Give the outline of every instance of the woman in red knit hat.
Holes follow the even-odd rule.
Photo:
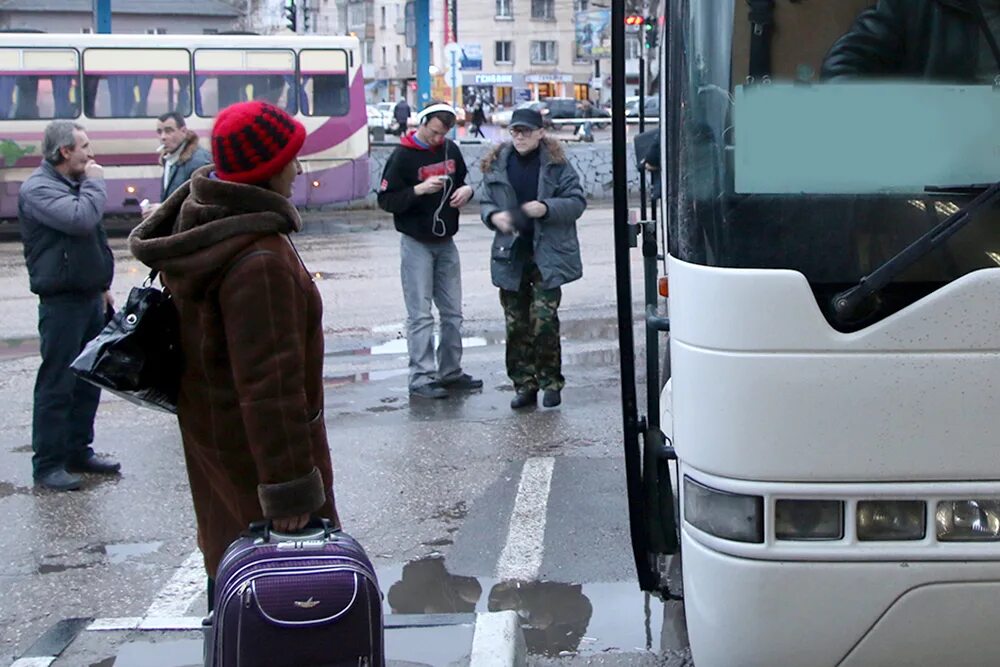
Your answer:
[[[197,521],[198,539],[211,582],[225,548],[253,521],[268,517],[279,531],[297,531],[313,516],[338,521],[334,504],[332,470],[324,420],[322,372],[323,355],[322,304],[320,295],[288,236],[302,228],[299,214],[288,199],[301,169],[296,157],[306,137],[306,128],[279,108],[257,101],[232,105],[219,113],[210,140],[214,164],[198,169],[187,184],[131,233],[130,246],[134,256],[157,271],[172,295],[180,314],[182,351],[185,359],[177,411]]]

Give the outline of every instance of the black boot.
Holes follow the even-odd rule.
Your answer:
[[[547,408],[555,407],[561,404],[561,391],[558,389],[545,389],[543,395],[542,405]]]
[[[538,389],[519,389],[510,404],[512,409],[519,409],[536,405]]]

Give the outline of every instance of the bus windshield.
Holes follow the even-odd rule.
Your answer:
[[[744,0],[676,0],[671,36],[668,135],[671,255],[685,261],[718,267],[788,269],[804,273],[830,322],[844,331],[859,328],[900,309],[970,271],[1000,266],[1000,212],[990,206],[974,215],[967,226],[903,271],[882,292],[878,311],[856,327],[834,322],[828,307],[831,297],[856,283],[970,201],[985,186],[1000,179],[1000,156],[996,149],[996,119],[1000,104],[993,84],[1000,71],[1000,54],[985,37],[975,44],[908,43],[913,21],[886,12],[907,11],[908,3],[873,3],[868,0],[814,0],[798,3],[779,1],[763,17]],[[969,16],[970,26],[983,19]]]

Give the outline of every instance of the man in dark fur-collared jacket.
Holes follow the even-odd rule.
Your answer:
[[[536,405],[538,389],[543,390],[543,407],[559,406],[565,381],[561,373],[561,344],[557,309],[561,299],[561,285],[581,278],[582,268],[576,222],[587,206],[576,170],[568,162],[559,142],[545,137],[540,113],[529,108],[514,111],[510,125],[513,141],[502,144],[486,156],[482,164],[481,218],[496,233],[491,250],[491,273],[494,285],[500,288],[500,298],[505,314],[507,333],[507,372],[515,386],[516,394],[511,403],[513,410]]]

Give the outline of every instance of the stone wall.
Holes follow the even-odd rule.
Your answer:
[[[607,142],[587,144],[567,143],[564,146],[570,161],[579,175],[586,195],[591,200],[610,200],[612,196],[612,157],[611,144]],[[479,164],[483,156],[492,148],[492,144],[464,143],[459,145],[470,171],[469,184],[476,189],[476,200],[478,200],[478,190],[482,176]],[[392,144],[372,145],[370,164],[371,182],[373,190],[379,186],[385,162],[396,145]],[[628,175],[628,187],[631,194],[638,196],[638,174],[634,157],[634,147],[630,141],[627,151]],[[376,197],[373,191],[366,200],[369,207],[376,207]]]

